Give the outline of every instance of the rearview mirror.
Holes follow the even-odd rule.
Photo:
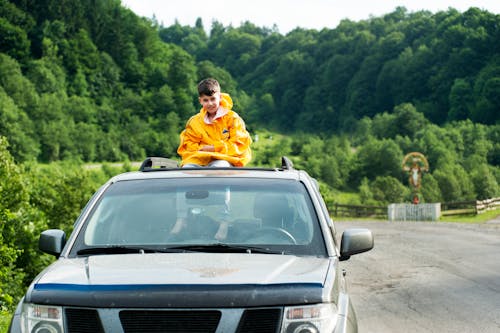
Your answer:
[[[39,240],[39,249],[44,252],[58,257],[62,251],[64,247],[66,240],[66,236],[64,231],[57,229],[49,229],[51,230],[46,230],[41,233]]]
[[[192,190],[194,191],[189,191],[185,193],[186,200],[187,199],[203,199],[208,198],[209,194],[210,193],[206,190]]]
[[[348,229],[343,232],[341,240],[340,253],[340,261],[348,260],[350,256],[371,250],[373,248],[374,244],[373,236],[370,230],[362,228],[357,229]]]

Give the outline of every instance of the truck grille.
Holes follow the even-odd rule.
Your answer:
[[[221,315],[220,311],[147,311],[123,310],[119,315],[123,329],[125,333],[141,333],[145,332],[152,333],[166,332],[187,333],[208,333],[216,331]]]
[[[166,333],[170,332],[181,333],[216,333],[219,323],[227,331],[229,326],[234,327],[230,330],[237,333],[278,333],[281,324],[282,308],[257,308],[242,310],[239,322],[234,322],[227,327],[228,323],[220,323],[223,310],[138,310],[124,309],[105,313],[103,319],[108,323],[106,331],[112,332],[121,328],[124,333]],[[76,308],[65,308],[66,333],[105,333],[97,309]],[[112,325],[113,319],[109,324],[107,321],[113,318],[113,316],[119,316],[120,324],[116,321]],[[223,318],[230,318],[237,319],[230,315]],[[112,328],[115,323],[119,327]]]
[[[68,333],[104,333],[97,311],[92,309],[84,309],[66,308],[65,313]]]
[[[237,331],[237,333],[274,333],[278,332],[279,327],[280,323],[281,313],[281,309],[277,308],[273,309],[257,309],[245,310],[241,318]]]

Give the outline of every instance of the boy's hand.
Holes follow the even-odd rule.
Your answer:
[[[171,229],[170,234],[174,235],[178,234],[181,230],[182,229],[184,228],[185,224],[185,220],[182,218],[178,218],[173,228]]]
[[[228,231],[228,226],[229,224],[230,223],[222,221],[220,225],[218,230],[214,237],[216,239],[220,241],[222,241],[226,239]]]
[[[201,147],[200,151],[213,152],[215,151],[214,146],[212,145],[205,145]]]

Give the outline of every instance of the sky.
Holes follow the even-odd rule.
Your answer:
[[[320,30],[324,28],[334,29],[343,18],[358,21],[368,19],[372,16],[378,17],[391,12],[398,6],[403,6],[410,12],[422,10],[428,10],[434,13],[438,11],[446,10],[451,7],[462,12],[473,6],[500,15],[500,0],[354,0],[210,0],[122,0],[122,5],[130,9],[140,16],[150,18],[154,15],[159,23],[166,27],[178,22],[184,26],[194,26],[197,18],[201,17],[206,30],[209,31],[212,23],[215,20],[227,26],[239,27],[242,22],[249,21],[259,27],[273,28],[275,24],[281,34],[285,34],[297,27]]]

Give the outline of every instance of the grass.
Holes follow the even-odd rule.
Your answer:
[[[475,215],[476,214],[463,215],[449,216],[445,216],[441,217],[440,221],[445,222],[449,222],[472,223],[484,223],[490,220],[495,218],[500,215],[500,209],[496,209],[494,210],[488,211],[484,213]]]
[[[349,192],[345,192],[335,191],[333,194],[334,201],[337,203],[358,205],[360,201],[361,201],[358,193]]]

